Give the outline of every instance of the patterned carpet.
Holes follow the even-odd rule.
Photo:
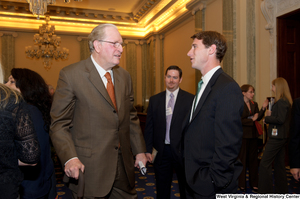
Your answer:
[[[136,188],[138,196],[139,199],[155,199],[156,197],[156,191],[155,182],[154,169],[152,165],[148,165],[147,168],[147,173],[144,177],[138,170],[135,171],[136,175]],[[63,172],[59,164],[56,164],[57,189],[58,195],[58,199],[72,199],[71,192],[64,184],[62,181],[63,173]],[[286,168],[287,173],[289,189],[289,193],[292,194],[300,194],[300,183],[294,180],[292,176],[289,172],[289,167]],[[178,186],[178,183],[176,175],[174,173],[173,179],[171,193],[172,191],[171,198],[172,199],[179,199],[180,197]],[[248,178],[247,180],[247,188],[246,193],[248,194],[255,194],[251,189],[248,183]],[[244,193],[246,192],[240,192],[242,191],[238,190],[238,193]]]

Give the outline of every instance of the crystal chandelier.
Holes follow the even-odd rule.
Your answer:
[[[26,0],[29,5],[30,12],[34,13],[33,14],[33,15],[37,15],[38,20],[40,15],[43,16],[47,11],[47,5],[50,5],[55,4],[56,0]],[[71,0],[64,0],[64,3],[70,3]],[[74,1],[80,2],[83,0],[75,0]]]
[[[44,15],[47,11],[47,5],[50,4],[55,4],[56,0],[25,0],[29,3],[29,7],[30,11],[34,14],[32,15],[37,15],[39,20],[39,16],[41,15]]]
[[[59,58],[63,60],[67,58],[69,54],[69,49],[65,48],[60,49],[61,38],[55,35],[54,32],[55,28],[54,25],[49,25],[48,22],[50,21],[50,17],[46,15],[46,23],[39,27],[39,34],[35,34],[33,39],[35,44],[33,47],[29,46],[25,46],[25,52],[27,57],[32,58],[36,57],[38,60],[40,57],[44,59],[43,62],[45,69],[48,70],[52,67],[50,65],[51,63],[53,58],[58,59],[60,59]]]

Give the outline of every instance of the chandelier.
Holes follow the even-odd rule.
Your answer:
[[[49,25],[48,22],[50,21],[50,17],[46,15],[45,21],[46,19],[46,23],[39,27],[39,34],[35,34],[33,38],[34,42],[35,45],[33,47],[29,46],[26,46],[25,49],[26,56],[29,58],[33,58],[35,57],[38,59],[43,57],[43,61],[44,67],[47,71],[51,68],[50,64],[51,64],[53,58],[63,60],[67,58],[69,54],[69,49],[59,47],[61,42],[61,38],[55,35],[54,32],[55,28],[54,25]]]
[[[50,4],[55,4],[56,0],[25,0],[29,3],[29,7],[30,11],[34,14],[32,15],[37,15],[38,17],[37,16],[38,20],[40,15],[44,15],[47,11],[47,5]]]
[[[50,5],[55,4],[56,0],[26,0],[29,5],[30,12],[34,13],[33,14],[33,15],[37,15],[38,20],[40,15],[44,15],[47,11],[47,5]],[[64,0],[64,3],[70,3],[71,0]],[[80,2],[83,0],[75,0],[74,1]]]

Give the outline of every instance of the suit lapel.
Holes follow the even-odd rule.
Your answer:
[[[166,127],[166,91],[165,91],[163,92],[162,93],[162,94],[159,100],[164,103],[160,103],[160,106],[162,106],[162,107],[158,107],[160,112],[160,114],[158,114],[163,116],[162,120],[163,119],[162,121],[165,121],[163,122],[165,129]]]
[[[250,115],[254,115],[255,107],[255,106],[254,102],[250,100],[250,107],[251,111]]]
[[[172,113],[171,127],[173,123],[173,121],[176,121],[176,116],[179,114],[176,112],[179,112],[179,108],[182,103],[183,103],[182,100],[184,100],[182,97],[183,92],[182,94],[180,87],[179,89],[176,100],[174,107],[173,114]]]
[[[192,116],[192,118],[190,122],[194,121],[193,120],[200,111],[203,105],[206,100],[206,99],[211,91],[211,90],[219,76],[223,71],[221,67],[220,69],[217,70],[211,78],[210,80],[206,86],[206,87],[198,103],[195,111]]]
[[[117,109],[120,110],[122,102],[122,96],[124,96],[125,89],[123,89],[124,85],[124,83],[122,84],[123,83],[119,80],[122,80],[122,78],[119,70],[118,69],[119,66],[115,66],[113,69],[114,86],[115,92],[116,101],[117,105]],[[111,104],[113,107],[112,101]]]
[[[109,103],[113,108],[114,106],[103,83],[103,82],[98,72],[91,59],[92,58],[88,58],[86,63],[86,67],[88,74],[89,72],[89,77],[88,77],[91,82],[94,86],[108,103]]]

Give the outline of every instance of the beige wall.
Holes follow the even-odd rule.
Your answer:
[[[191,47],[192,41],[191,37],[195,32],[195,21],[191,15],[190,19],[185,21],[175,28],[171,30],[165,34],[164,53],[164,71],[171,65],[177,65],[182,69],[183,73],[183,78],[182,82],[180,86],[182,89],[187,91],[195,95],[195,70],[191,68],[191,63],[187,54]]]
[[[256,100],[260,106],[261,106],[266,97],[268,97],[272,95],[271,88],[271,83],[272,79],[270,79],[270,36],[269,31],[266,30],[265,27],[267,24],[267,22],[262,13],[260,9],[260,0],[256,0],[256,6],[257,20],[256,18],[257,24],[257,58],[257,64],[256,68],[257,74],[256,80],[257,82],[255,94],[256,94]]]
[[[204,30],[209,31],[216,31],[222,33],[222,0],[216,0],[207,5],[205,12],[205,25]]]
[[[42,59],[35,59],[37,58],[31,59],[26,57],[25,50],[25,46],[33,46],[33,35],[36,33],[30,33],[18,32],[18,36],[15,39],[15,47],[16,45],[15,51],[16,55],[15,66],[17,68],[28,68],[35,71],[41,75],[45,80],[47,84],[51,84],[55,88],[56,88],[59,72],[62,68],[68,65],[80,61],[79,47],[79,43],[76,36],[64,35],[57,35],[61,37],[61,47],[65,47],[69,49],[69,57],[65,60],[52,60],[51,68],[49,71],[45,70],[43,64]]]

